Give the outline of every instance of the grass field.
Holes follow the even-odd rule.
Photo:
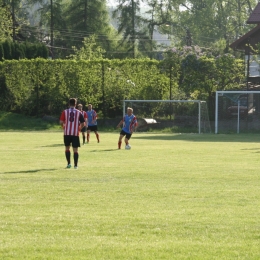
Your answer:
[[[215,135],[136,133],[131,140],[132,150],[117,150],[118,133],[108,133],[100,132],[101,143],[97,144],[93,133],[89,144],[79,148],[79,170],[66,169],[62,132],[58,131],[12,132],[0,132],[1,147],[0,154],[0,259],[154,259],[260,259],[260,172],[260,135]]]

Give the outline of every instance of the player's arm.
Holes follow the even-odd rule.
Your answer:
[[[80,125],[80,129],[82,129],[83,128],[85,124],[85,120],[83,115],[81,113],[79,119]]]
[[[136,131],[136,129],[138,125],[137,123],[135,124],[134,125],[132,132]]]
[[[117,128],[118,128],[122,125],[124,120],[123,119],[118,123]]]
[[[88,117],[86,113],[85,122],[85,126],[88,127]]]
[[[65,111],[63,111],[60,118],[60,121],[59,121],[62,128],[64,128],[65,120]]]
[[[131,131],[130,129],[131,133],[133,133],[135,131],[138,125],[136,118],[135,119],[132,123],[132,126],[130,127]]]
[[[85,125],[85,123],[84,122],[80,124],[80,129],[82,129]]]

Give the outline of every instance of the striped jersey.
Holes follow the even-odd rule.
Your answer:
[[[96,111],[92,109],[93,110],[87,110],[87,113],[86,111],[88,118],[88,124],[89,126],[93,126],[97,125],[97,115]]]
[[[85,126],[86,124],[86,119],[88,119],[87,113],[83,110],[81,111],[79,110],[83,116],[83,117],[85,121]]]
[[[123,126],[122,130],[127,133],[131,134],[131,133],[133,130],[136,125],[137,127],[137,121],[136,116],[132,114],[131,116],[125,115],[123,119]]]
[[[80,111],[74,108],[70,108],[63,111],[60,118],[60,121],[63,121],[64,125],[64,135],[80,136],[79,135],[80,127],[80,123],[84,123],[85,121],[84,117],[83,116]]]

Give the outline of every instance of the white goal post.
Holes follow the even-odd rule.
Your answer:
[[[123,100],[123,116],[125,116],[126,108],[126,104],[133,103],[156,103],[154,102],[161,103],[186,103],[197,104],[197,116],[196,114],[197,120],[197,125],[198,133],[201,134],[202,130],[202,126],[205,122],[205,119],[201,119],[203,118],[202,108],[202,104],[207,105],[206,101],[196,100]],[[208,118],[208,110],[206,114],[207,120],[207,122],[209,126],[209,130],[210,128],[210,126]],[[134,113],[135,115],[135,110]],[[210,132],[210,130],[208,131]]]
[[[260,102],[260,91],[252,90],[244,91],[216,91],[215,102],[215,134],[218,134],[220,132],[233,132],[240,133],[242,130],[246,132],[259,131],[259,121],[257,116],[259,112]]]

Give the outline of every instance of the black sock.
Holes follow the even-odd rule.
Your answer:
[[[83,143],[85,143],[85,136],[83,136]]]
[[[68,163],[69,165],[70,163],[70,152],[71,151],[67,150],[65,152],[66,159]]]
[[[74,166],[77,166],[78,162],[78,160],[79,156],[77,152],[75,152],[74,155]]]

